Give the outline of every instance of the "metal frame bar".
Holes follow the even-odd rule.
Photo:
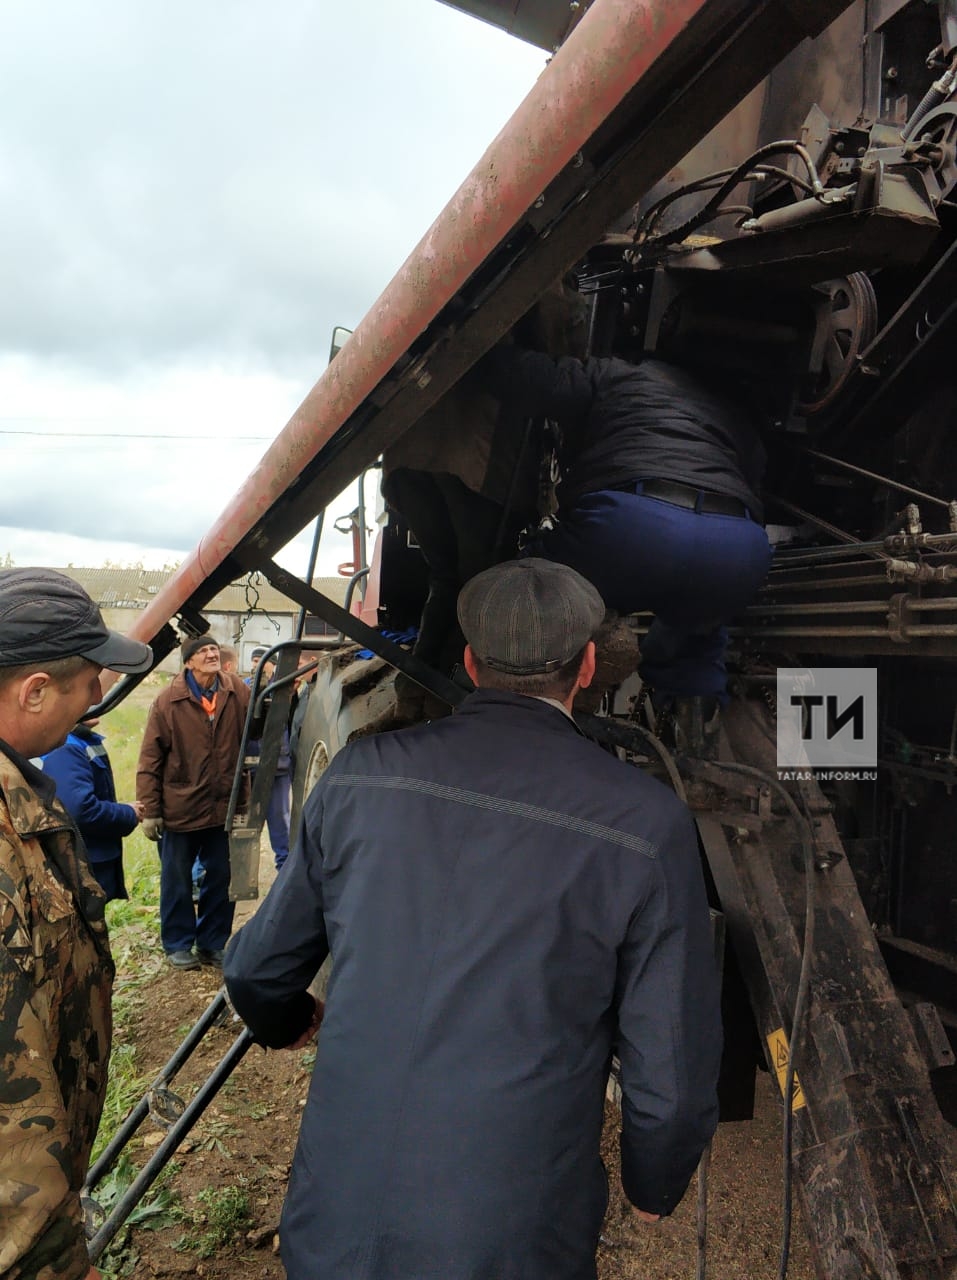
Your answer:
[[[158,1176],[187,1134],[193,1127],[253,1042],[252,1033],[244,1027],[240,1034],[174,1122],[168,1126],[167,1134],[150,1159],[92,1235],[88,1247],[91,1262],[95,1262],[121,1229],[129,1215]],[[151,1100],[154,1093],[164,1090],[180,1071],[211,1027],[217,1025],[229,1009],[224,987],[218,992],[136,1105],[88,1172],[82,1191],[85,1208],[97,1208],[91,1193],[110,1169],[151,1110]]]
[[[214,998],[160,1072],[141,1100],[131,1112],[88,1172],[83,1189],[85,1193],[93,1189],[112,1166],[127,1143],[150,1112],[150,1097],[155,1091],[165,1088],[175,1077],[206,1033],[228,1009],[225,993],[222,989]]]
[[[179,1119],[171,1125],[164,1139],[88,1243],[88,1251],[91,1263],[95,1263],[105,1249],[121,1229],[130,1213],[156,1179],[188,1133],[196,1123],[254,1042],[253,1033],[245,1027],[187,1105]]]
[[[454,708],[468,692],[351,614],[324,595],[272,561],[264,561],[257,566],[272,585],[360,645],[368,648],[438,698]]]

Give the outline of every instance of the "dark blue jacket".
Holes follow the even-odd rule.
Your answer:
[[[113,774],[102,736],[89,729],[71,732],[64,745],[42,757],[42,769],[55,781],[58,799],[76,822],[86,846],[90,862],[103,862],[122,856],[122,839],[136,828],[137,822],[132,806],[117,802]]]
[[[740,499],[760,522],[764,516],[759,495],[766,455],[753,415],[712,378],[650,357],[636,365],[616,358],[557,358],[507,345],[494,348],[481,366],[488,389],[522,412],[556,418],[563,429],[562,480],[556,495],[562,508],[570,510],[583,495],[639,479],[667,479]]]
[[[338,753],[306,803],[300,840],[269,895],[227,951],[226,982],[236,1009],[261,1040],[275,1047],[293,1042],[309,1022],[307,986],[330,949],[334,959],[317,1059],[281,1223],[282,1256],[290,1280],[592,1280],[608,1185],[598,1150],[611,1052],[621,1057],[623,1089],[623,1187],[636,1206],[666,1215],[679,1202],[718,1118],[715,1093],[721,1042],[717,981],[696,836],[689,812],[668,789],[588,742],[561,711],[537,699],[478,690],[447,720],[359,740]]]

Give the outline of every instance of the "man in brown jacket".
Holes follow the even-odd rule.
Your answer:
[[[111,994],[114,971],[105,924],[103,892],[90,871],[83,844],[72,820],[56,798],[54,782],[29,761],[62,744],[75,723],[100,697],[99,674],[103,667],[136,674],[149,668],[150,647],[107,630],[95,603],[74,581],[52,570],[25,568],[0,571],[0,1275],[6,1280],[95,1280],[86,1245],[80,1195],[104,1101],[111,1034]]]
[[[160,843],[161,873],[161,942],[172,966],[190,970],[204,963],[221,968],[223,951],[232,927],[234,908],[228,897],[230,874],[228,835],[224,825],[250,692],[237,675],[222,672],[219,644],[208,634],[187,639],[182,646],[184,669],[154,701],[148,717],[137,768],[137,799],[144,805],[143,833]],[[192,866],[197,858],[203,869],[197,905],[192,897]]]

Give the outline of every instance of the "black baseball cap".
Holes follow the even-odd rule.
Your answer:
[[[79,656],[108,669],[123,673],[136,674],[147,671],[152,663],[152,651],[148,645],[108,629],[96,604],[82,587],[68,576],[47,568],[14,568],[0,570],[0,668],[39,663],[75,656]]]
[[[605,606],[596,588],[575,570],[561,563],[530,557],[497,565],[473,577],[459,593],[457,609],[459,622],[473,653],[483,664],[495,670],[514,675],[546,674],[559,669],[577,655],[595,634],[605,617]]]

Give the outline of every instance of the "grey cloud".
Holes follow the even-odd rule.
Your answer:
[[[356,325],[509,114],[541,66],[541,55],[432,0],[314,0],[136,3],[119,0],[5,0],[0,9],[0,232],[4,255],[0,308],[0,377],[15,364],[16,407],[0,403],[3,527],[47,536],[84,537],[127,545],[190,550],[209,527],[265,448],[232,449],[229,401],[213,374],[261,373],[293,395],[289,407],[241,433],[274,436],[324,368],[332,327]],[[127,414],[128,441],[75,443],[9,435],[25,425],[15,414],[36,413],[43,429],[81,430],[80,420],[100,412]],[[170,394],[158,409],[149,399],[185,371],[209,378],[196,414]],[[190,429],[223,436],[223,444],[195,451],[175,443],[160,449],[137,435]],[[61,390],[77,386],[77,408]]]
[[[125,1],[9,0],[0,23],[0,109],[9,125],[0,144],[0,235],[8,253],[0,307],[0,349],[117,371],[136,363],[226,358],[291,372],[323,353],[333,324],[358,321],[495,131],[476,104],[530,80],[537,56],[430,0],[354,0],[348,5],[237,1],[227,6],[186,4],[132,5]],[[498,51],[468,83],[472,56],[490,39]]]

